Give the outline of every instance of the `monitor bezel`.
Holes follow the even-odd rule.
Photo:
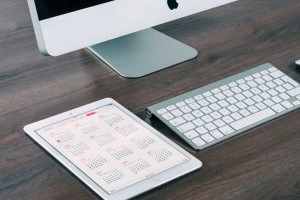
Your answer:
[[[168,6],[167,1],[157,0],[153,1],[143,0],[139,0],[140,4],[136,4],[136,0],[113,1],[66,14],[43,20],[39,20],[36,6],[34,0],[28,0],[29,7],[40,52],[45,55],[57,56],[87,47],[145,29],[184,17],[219,6],[236,1],[237,0],[217,0],[213,1],[201,0],[178,0],[179,8],[171,10]],[[111,16],[110,13],[118,13]],[[121,12],[116,12],[120,10],[124,10]]]

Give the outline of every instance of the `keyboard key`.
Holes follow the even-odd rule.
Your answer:
[[[285,82],[289,82],[290,77],[289,77],[285,75],[281,77],[280,78]]]
[[[227,107],[228,110],[232,112],[237,112],[239,110],[235,105],[231,105]]]
[[[210,134],[204,134],[206,135],[202,135],[201,138],[208,143],[209,143],[215,140]]]
[[[209,103],[204,99],[202,99],[198,101],[198,105],[199,104],[204,107],[205,106],[209,105]]]
[[[289,109],[293,107],[293,104],[289,103],[291,102],[285,101],[281,103],[281,105],[288,109]]]
[[[204,107],[200,109],[204,114],[208,114],[212,112],[212,110],[208,107]]]
[[[222,100],[226,98],[226,96],[225,95],[221,93],[218,93],[214,95],[217,99]]]
[[[208,123],[214,120],[213,119],[211,116],[207,115],[205,117],[204,115],[201,119],[207,123]]]
[[[174,118],[174,116],[170,113],[166,113],[161,116],[166,120],[170,120]]]
[[[194,102],[195,100],[192,98],[188,98],[190,99],[186,99],[185,102],[188,104],[190,104]]]
[[[227,102],[231,104],[233,104],[237,102],[238,102],[234,97],[230,97],[226,99]]]
[[[171,105],[165,108],[170,111],[171,111],[177,108],[176,107],[175,105]]]
[[[222,117],[222,115],[216,111],[212,113],[209,115],[215,119],[218,119]]]
[[[251,113],[255,113],[259,111],[259,109],[254,106],[250,106],[247,108]]]
[[[270,99],[272,97],[266,92],[264,92],[259,95],[264,99]]]
[[[238,120],[242,118],[242,117],[239,113],[235,112],[236,113],[232,113],[231,116],[233,118],[236,120]]]
[[[262,76],[263,75],[267,75],[269,72],[266,70],[264,70],[260,72]]]
[[[244,102],[240,101],[241,102],[237,102],[235,105],[240,109],[243,109],[247,107],[247,106]]]
[[[274,105],[275,104],[272,100],[268,99],[264,101],[263,102],[263,103],[270,107]]]
[[[252,75],[254,78],[258,78],[262,76],[258,73],[256,73]]]
[[[235,87],[231,88],[231,91],[235,93],[236,94],[238,94],[242,92],[244,90],[242,90],[238,87]]]
[[[245,99],[244,102],[245,103],[249,106],[256,104],[255,103],[252,99],[248,98],[249,99]]]
[[[264,85],[259,85],[258,88],[264,92],[270,89],[265,85],[263,84]]]
[[[204,121],[203,121],[199,118],[197,119],[196,119],[192,122],[197,126],[203,126],[205,124]]]
[[[245,91],[242,93],[245,97],[249,98],[255,95],[251,92],[249,91]]]
[[[223,90],[223,94],[228,97],[233,96],[235,94],[233,92],[229,90],[225,90],[224,92]]]
[[[229,89],[230,88],[226,85],[224,85],[219,88],[223,91],[224,91]]]
[[[275,67],[272,67],[268,69],[270,72],[273,72],[277,70]]]
[[[274,89],[280,93],[282,93],[286,91],[286,89],[284,87],[280,86],[279,86]]]
[[[163,109],[158,110],[157,113],[161,115],[168,112],[167,111],[167,110],[163,108]]]
[[[189,107],[193,109],[194,110],[196,110],[200,108],[200,105],[195,102],[190,104],[189,103]]]
[[[236,94],[234,97],[239,101],[241,101],[247,98],[243,95],[241,94]]]
[[[253,100],[258,103],[264,100],[260,97],[261,96],[256,95],[252,97]]]
[[[279,86],[285,83],[280,79],[274,79],[273,82]]]
[[[256,95],[261,93],[263,91],[259,90],[256,86],[255,88],[251,88],[250,91],[254,94]]]
[[[211,109],[215,111],[221,109],[221,108],[218,104],[214,103],[215,104],[212,104],[209,106]]]
[[[174,110],[170,112],[176,117],[180,117],[179,116],[183,115],[183,112],[178,109]]]
[[[248,76],[244,78],[246,81],[250,81],[254,79],[253,78],[252,76]]]
[[[238,84],[242,84],[246,82],[245,81],[244,79],[240,79],[236,81]]]
[[[259,85],[253,81],[250,81],[246,83],[251,87],[255,87]]]
[[[280,97],[276,96],[275,96],[270,99],[276,103],[279,103],[283,101]]]
[[[181,125],[176,128],[182,133],[184,133],[197,127],[193,124],[194,123],[188,122],[186,123]]]
[[[210,131],[215,130],[217,128],[213,123],[209,123],[205,125],[206,126],[204,127]]]
[[[191,141],[197,146],[200,147],[206,144],[206,142],[205,142],[199,137],[196,138]]]
[[[269,82],[270,81],[274,79],[270,76],[268,75],[267,75],[266,75],[262,77],[265,81]]]
[[[247,117],[241,119],[230,124],[236,131],[240,130],[256,123],[263,120],[276,114],[272,109],[268,108],[266,109],[261,111]]]
[[[298,88],[295,88],[287,92],[287,94],[288,94],[293,97],[299,95],[300,93],[300,87],[296,87]]]
[[[266,85],[270,88],[275,88],[277,85],[271,81],[269,82],[267,82]]]
[[[194,130],[190,130],[192,131],[189,131],[183,134],[189,139],[192,139],[199,136],[199,134]]]
[[[198,95],[193,98],[197,100],[197,101],[204,98],[202,95]]]
[[[251,115],[251,114],[248,110],[244,109],[243,109],[239,111],[240,114],[245,117]],[[230,123],[232,122],[228,122],[226,123]]]
[[[266,81],[261,78],[256,78],[254,81],[258,84],[260,85],[266,82]]]
[[[268,90],[268,92],[271,96],[275,96],[279,94],[276,90],[272,89]]]
[[[220,93],[222,91],[218,88],[214,89],[211,91],[214,95],[215,94]]]
[[[214,121],[214,124],[219,127],[225,126],[226,125],[225,122],[220,119],[218,119]]]
[[[208,133],[208,131],[205,127],[201,126],[201,127],[196,128],[196,130],[199,134],[203,135],[202,134]]]
[[[293,101],[293,105],[296,106],[300,105],[300,100],[295,100],[297,101]]]
[[[283,85],[283,86],[286,90],[290,90],[294,88],[290,83],[286,83],[284,84]]]
[[[286,110],[286,108],[285,108],[281,105],[279,104],[277,104],[271,107],[271,108],[278,113],[282,112]]]
[[[182,101],[175,104],[177,105],[175,106],[180,107],[187,105],[186,104],[186,103]]]
[[[182,106],[184,107],[180,107],[180,110],[185,113],[188,113],[192,111],[192,109],[191,108],[187,106]]]
[[[202,94],[204,97],[208,97],[212,95],[212,93],[208,91],[209,92],[206,92]]]
[[[204,115],[200,110],[196,110],[192,112],[193,115],[198,118]]]
[[[230,116],[226,116],[221,119],[228,124],[234,121],[235,120],[230,117]]]
[[[240,88],[245,91],[250,89],[250,87],[249,86],[245,84],[243,84],[239,85]]]
[[[295,87],[298,87],[299,85],[299,83],[289,77],[285,75],[286,76],[282,76],[281,79],[286,82],[289,83]]]
[[[218,139],[223,137],[224,136],[220,131],[216,130],[215,130],[211,132],[210,131],[210,136],[211,134],[214,138]]]
[[[210,96],[205,99],[211,103],[214,103],[218,101],[214,96]]]
[[[220,113],[224,116],[231,114],[230,113],[230,111],[228,109],[224,108],[222,109],[220,109],[219,112]]]
[[[237,86],[237,83],[236,82],[232,82],[228,84],[229,87],[233,87]]]
[[[191,121],[195,119],[195,118],[192,114],[188,113],[184,115],[183,114],[183,118],[187,120],[187,121]]]
[[[255,105],[258,109],[263,110],[267,108],[267,107],[264,103],[260,102],[261,103],[258,103]]]
[[[234,132],[234,128],[233,130],[230,126],[227,125],[223,127],[218,130],[223,133],[225,135],[226,135],[230,134]]]
[[[278,78],[284,75],[281,71],[277,70],[269,74],[270,76],[274,78]]]
[[[227,102],[228,101],[222,100],[218,102],[219,105],[224,108],[225,107],[229,106],[229,103]]]
[[[285,93],[283,93],[278,96],[280,97],[284,100],[286,100],[290,98],[290,96]]]
[[[183,117],[178,117],[178,118],[173,119],[169,121],[170,125],[171,123],[173,127],[174,125],[175,127],[180,125],[186,122],[187,121],[182,118]]]

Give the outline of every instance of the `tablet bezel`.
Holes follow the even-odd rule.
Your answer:
[[[66,112],[31,124],[24,127],[24,131],[34,140],[68,169],[74,174],[89,187],[101,197],[108,200],[127,199],[134,197],[152,189],[195,170],[200,168],[202,166],[202,162],[194,157],[183,149],[170,140],[162,134],[153,128],[148,124],[132,113],[124,107],[114,100],[110,98],[106,98]],[[90,111],[111,104],[112,104],[118,108],[139,123],[170,145],[189,159],[189,160],[172,168],[162,172],[147,179],[131,185],[112,194],[108,193],[95,182],[85,174],[76,166],[42,138],[36,131],[44,127],[63,121],[72,117],[80,115]]]

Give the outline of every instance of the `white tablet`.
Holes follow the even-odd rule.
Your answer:
[[[131,198],[163,184],[197,169],[201,167],[202,163],[197,159],[171,141],[111,98],[98,101],[29,125],[24,128],[25,132],[94,191],[104,199],[111,200]]]

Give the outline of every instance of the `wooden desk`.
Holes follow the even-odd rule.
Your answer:
[[[78,51],[59,57],[42,57],[38,50],[26,2],[25,0],[1,0],[0,5],[0,199],[44,199],[97,199],[98,197],[61,165],[27,137],[22,129],[25,125],[88,103],[107,97],[112,97],[143,119],[146,119],[144,110],[147,106],[246,70],[266,62],[270,62],[299,82],[300,80],[299,70],[295,70],[294,61],[300,58],[300,0],[243,0],[167,24],[156,28],[162,32],[198,49],[199,53],[198,58],[139,79],[129,80],[120,77],[87,50]],[[140,196],[135,199],[202,199],[206,200],[223,199],[300,199],[300,114],[299,110],[254,129],[204,151],[197,152],[193,150],[158,120],[151,120],[153,126],[178,144],[203,161],[204,165],[202,169]]]

